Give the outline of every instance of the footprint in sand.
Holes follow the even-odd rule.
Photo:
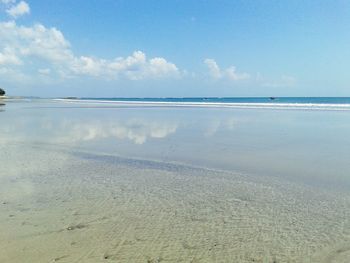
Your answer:
[[[66,230],[70,231],[74,230],[81,229],[88,227],[87,225],[83,224],[79,224],[75,225],[72,225],[67,227]]]

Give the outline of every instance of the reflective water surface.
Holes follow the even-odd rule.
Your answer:
[[[0,184],[0,262],[194,262],[347,262],[350,244],[350,136],[350,112],[335,111],[251,109],[128,106],[108,105],[83,105],[45,100],[23,101],[8,101],[0,107]]]

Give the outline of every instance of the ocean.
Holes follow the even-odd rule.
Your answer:
[[[332,110],[350,110],[350,97],[221,97],[195,97],[191,98],[76,98],[76,100],[104,103],[118,102],[119,103],[142,103],[158,105],[158,106],[162,105],[187,106],[232,107],[253,108],[266,108],[289,109],[301,109]]]

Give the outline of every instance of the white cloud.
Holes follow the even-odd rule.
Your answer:
[[[22,64],[22,62],[16,55],[13,49],[9,47],[5,47],[0,54],[0,66],[3,65],[18,65]]]
[[[13,4],[17,1],[15,0],[0,0],[0,3],[2,3],[6,5]]]
[[[61,31],[55,28],[47,28],[41,24],[36,24],[30,27],[18,25],[13,21],[8,22],[0,22],[0,65],[23,65],[23,68],[34,63],[32,61],[40,60],[40,64],[44,63],[46,68],[50,68],[63,77],[69,77],[83,75],[109,79],[125,78],[131,80],[154,79],[166,77],[177,77],[181,75],[180,71],[175,64],[168,62],[165,58],[158,57],[147,59],[146,55],[140,51],[136,51],[131,55],[125,58],[121,57],[109,60],[87,56],[76,56],[72,50],[70,43],[65,38]],[[16,70],[22,70],[18,66]]]
[[[249,79],[250,75],[247,73],[241,73],[237,72],[235,67],[233,66],[230,67],[226,69],[220,69],[220,68],[214,59],[205,59],[204,62],[208,68],[210,76],[216,79],[223,79],[225,78],[234,81]]]
[[[13,21],[0,23],[0,37],[2,40],[0,43],[0,47],[12,47],[16,52],[18,56],[24,58],[32,56],[46,60],[54,64],[73,59],[73,55],[68,41],[66,41],[62,33],[55,28],[47,29],[42,24],[37,24],[31,27],[19,26]]]
[[[222,75],[221,71],[219,67],[214,59],[205,59],[204,62],[207,66],[209,70],[210,75],[215,78],[221,78],[222,76]]]
[[[49,68],[44,68],[46,69],[38,69],[38,73],[45,75],[49,75],[51,71]]]
[[[72,71],[76,74],[83,74],[95,76],[104,76],[114,78],[123,77],[132,80],[138,80],[150,78],[175,77],[181,75],[176,65],[167,61],[163,58],[154,58],[147,60],[146,55],[140,51],[135,51],[132,55],[125,58],[121,57],[111,60],[107,60],[90,57],[82,56],[73,60],[70,66]]]
[[[251,76],[247,73],[239,73],[237,72],[235,67],[233,66],[230,67],[225,70],[225,74],[229,79],[234,80],[240,80],[249,79],[250,77]]]
[[[28,4],[24,1],[22,1],[17,4],[18,5],[13,6],[6,10],[7,13],[14,18],[16,18],[23,15],[31,13],[30,12],[30,8]],[[6,4],[14,3],[14,1],[7,0],[3,1],[5,0],[2,1]]]

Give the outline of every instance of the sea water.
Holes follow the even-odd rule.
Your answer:
[[[46,99],[7,100],[0,108],[0,156],[2,164],[0,168],[0,261],[7,262],[83,262],[141,262],[178,261],[191,262],[338,262],[347,262],[350,237],[350,146],[350,113],[347,109],[349,99],[333,98],[328,99],[306,98],[261,99],[256,98],[205,102],[192,99],[129,100],[111,99],[50,100]],[[283,106],[270,107],[278,103]]]
[[[350,110],[350,97],[246,97],[248,98],[242,97],[195,97],[193,98],[80,98],[80,100],[87,101],[97,101],[101,103],[112,102],[154,103],[157,105],[167,104],[171,103],[173,105],[201,106],[240,107],[269,108],[294,109],[312,109],[345,110]]]

